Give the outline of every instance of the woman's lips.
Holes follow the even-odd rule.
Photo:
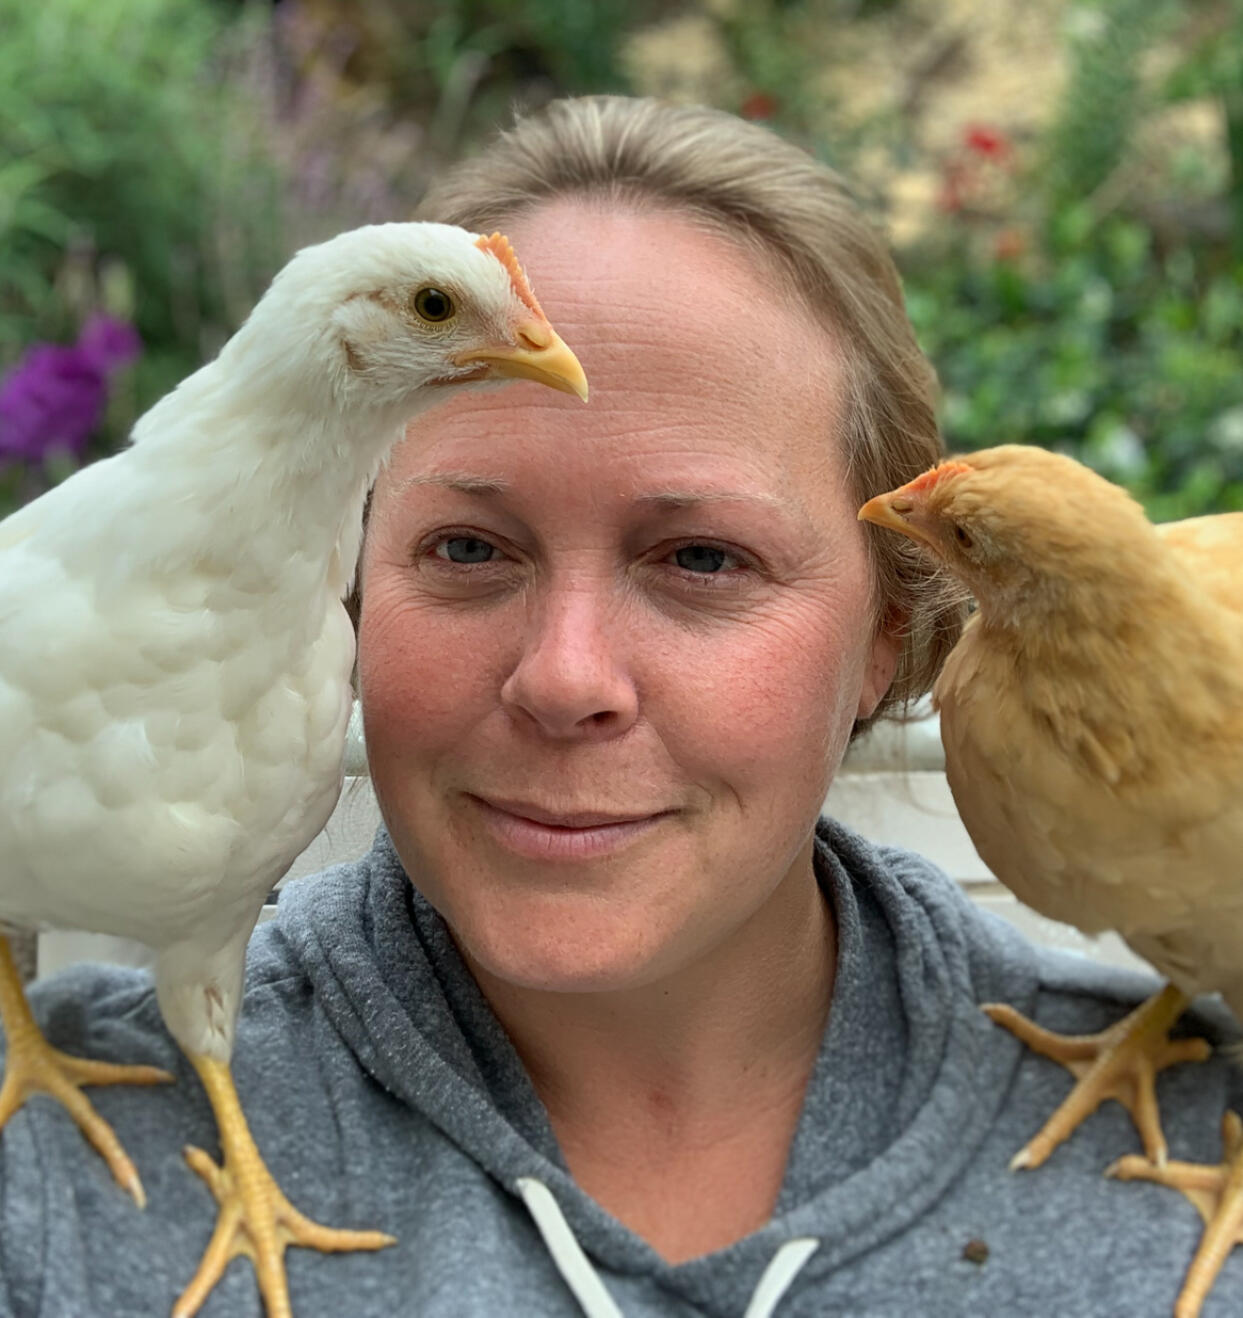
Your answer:
[[[650,831],[671,812],[664,811],[640,815],[627,815],[589,811],[555,812],[527,803],[486,799],[468,794],[492,836],[507,849],[526,858],[541,860],[583,860],[615,852]]]

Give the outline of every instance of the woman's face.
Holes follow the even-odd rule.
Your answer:
[[[377,484],[364,556],[359,670],[372,778],[400,858],[478,968],[513,985],[564,990],[636,988],[688,967],[739,936],[784,893],[812,884],[811,830],[855,719],[872,711],[891,679],[896,647],[875,629],[864,539],[835,439],[840,380],[833,342],[750,254],[673,213],[611,213],[563,200],[512,223],[508,232],[550,319],[581,359],[591,384],[589,405],[528,383],[460,396],[419,422]]]

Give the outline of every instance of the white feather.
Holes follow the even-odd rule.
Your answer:
[[[138,422],[129,449],[83,470],[0,525],[0,920],[27,926],[60,925],[137,938],[158,950],[157,987],[166,1022],[183,1048],[229,1060],[247,938],[269,889],[327,819],[339,794],[355,641],[341,602],[356,569],[364,494],[409,418],[452,392],[422,385],[453,373],[452,358],[465,347],[501,340],[527,312],[503,266],[463,231],[439,225],[394,224],[355,231],[296,255],[218,358],[185,381]],[[414,290],[427,282],[454,291],[463,309],[449,330],[422,326],[405,309]]]

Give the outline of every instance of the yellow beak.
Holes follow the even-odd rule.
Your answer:
[[[858,512],[858,519],[904,534],[913,539],[932,545],[932,539],[919,524],[910,518],[910,514],[918,509],[918,500],[899,489],[876,496],[863,505]]]
[[[530,379],[552,388],[575,395],[585,402],[588,397],[588,384],[584,371],[574,354],[546,321],[531,320],[518,327],[516,334],[517,343],[492,346],[463,353],[456,358],[457,365],[486,364],[492,375]]]

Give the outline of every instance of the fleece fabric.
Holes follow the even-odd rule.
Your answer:
[[[1010,1173],[1006,1164],[1070,1088],[1066,1070],[1027,1051],[979,1012],[979,1002],[1008,1001],[1056,1030],[1091,1031],[1113,1022],[1154,983],[1073,958],[1038,953],[1005,924],[972,906],[946,877],[913,853],[875,847],[827,820],[819,828],[817,871],[838,923],[839,956],[832,1007],[772,1221],[732,1246],[674,1267],[575,1186],[525,1069],[460,959],[442,921],[413,888],[383,832],[365,858],[291,885],[253,940],[233,1071],[260,1150],[291,1200],[321,1223],[387,1230],[399,1243],[378,1254],[287,1253],[295,1318],[415,1315],[431,1318],[767,1318],[958,1318],[1167,1318],[1201,1229],[1194,1207],[1175,1191],[1103,1177],[1113,1158],[1140,1148],[1128,1115],[1108,1102],[1038,1172]],[[5,1318],[162,1318],[195,1269],[214,1225],[214,1201],[181,1159],[186,1143],[218,1151],[205,1094],[161,1023],[150,979],[140,972],[89,966],[37,986],[31,1000],[53,1043],[75,1054],[158,1065],[176,1073],[172,1087],[95,1089],[92,1098],[137,1163],[150,1203],[140,1213],[57,1104],[36,1098],[11,1121],[0,1140],[0,1315]],[[1238,1103],[1237,1078],[1221,1054],[1165,1072],[1157,1089],[1172,1157],[1218,1161],[1223,1108]],[[250,1262],[237,1259],[205,1304],[201,1318],[260,1318],[262,1311]],[[1209,1300],[1203,1318],[1243,1314],[1243,1251],[1235,1252]],[[1230,1040],[1230,1023],[1210,1002],[1184,1025]]]

